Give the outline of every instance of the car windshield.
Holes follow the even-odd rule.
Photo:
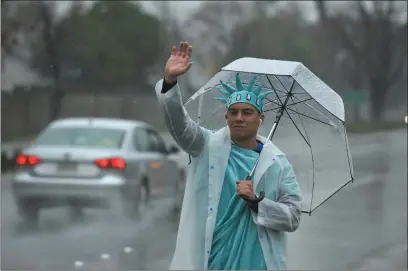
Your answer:
[[[118,149],[121,147],[125,134],[125,130],[107,128],[91,127],[51,127],[43,132],[35,141],[36,145],[70,146],[75,147],[106,148],[113,149]]]

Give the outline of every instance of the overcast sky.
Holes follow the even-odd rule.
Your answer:
[[[181,10],[184,12],[179,12],[180,19],[183,20],[189,15],[199,6],[202,1],[169,1],[175,10],[176,9]],[[57,8],[59,13],[62,14],[66,11],[69,6],[71,2],[72,1],[58,1],[57,4]],[[140,2],[142,5],[146,10],[147,11],[152,13],[156,13],[154,6],[154,4],[150,1],[134,1],[136,2]],[[90,4],[94,1],[81,1],[87,3],[85,4]]]
[[[198,8],[201,3],[206,1],[169,1],[171,4],[173,10],[178,12],[177,13],[178,18],[182,21],[186,19],[192,12]],[[316,19],[317,14],[314,5],[314,1],[280,1],[277,5],[285,5],[292,2],[297,2],[302,8],[305,14],[305,18],[312,21]],[[145,9],[145,10],[154,14],[157,14],[154,5],[153,1],[133,1],[136,2],[140,2]],[[70,5],[71,1],[57,1],[58,10],[60,13],[64,13]],[[336,10],[339,6],[344,5],[347,1],[333,1],[328,3],[331,11]],[[406,12],[406,6],[404,7],[405,11],[402,16],[401,20],[406,20],[407,13]],[[94,1],[81,1],[90,4]],[[244,1],[247,2],[252,2],[250,1]]]
[[[198,8],[200,4],[205,1],[169,1],[171,4],[173,9],[179,11],[178,14],[180,21],[186,19],[194,10]],[[307,12],[309,19],[315,19],[315,13],[313,7],[313,1],[292,1],[297,2],[305,8],[302,9]],[[156,12],[154,5],[152,1],[134,1],[136,2],[140,2],[147,11],[155,14]],[[57,4],[59,13],[64,13],[69,6],[71,1],[58,1]],[[86,3],[90,4],[94,1],[82,1]],[[286,4],[283,0],[281,4]]]

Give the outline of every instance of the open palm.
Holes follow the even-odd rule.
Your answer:
[[[190,58],[192,54],[192,47],[188,45],[188,42],[180,42],[179,48],[177,48],[174,45],[171,52],[171,55],[166,64],[165,70],[165,74],[166,80],[172,81],[176,81],[177,77],[185,73],[191,66],[193,62],[189,62]]]

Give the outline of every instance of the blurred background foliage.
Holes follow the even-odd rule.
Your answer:
[[[87,95],[89,108],[100,107],[106,111],[95,109],[77,114],[112,116],[113,109],[107,109],[99,97],[130,99],[136,104],[142,97],[150,96],[154,100],[153,85],[162,77],[163,69],[171,48],[181,40],[187,40],[194,48],[194,65],[190,73],[181,79],[183,98],[187,98],[223,66],[234,60],[245,56],[285,60],[300,61],[339,93],[346,103],[347,118],[350,124],[366,121],[392,121],[404,117],[406,113],[407,87],[407,5],[405,1],[349,1],[333,2],[316,0],[307,2],[264,1],[201,1],[191,9],[192,4],[168,1],[78,1],[67,3],[49,1],[2,1],[2,133],[8,129],[9,137],[22,136],[40,129],[52,119],[71,115],[80,109],[69,109],[74,95]],[[40,94],[47,97],[47,109],[40,121],[33,120],[32,107],[40,108],[32,99],[39,99]],[[142,113],[152,107],[144,100],[138,106],[147,108],[134,113],[123,109],[118,117],[150,119]],[[26,129],[12,128],[12,122],[18,119],[19,114],[19,120]],[[19,106],[24,109],[12,112]],[[119,107],[127,108],[123,103]]]

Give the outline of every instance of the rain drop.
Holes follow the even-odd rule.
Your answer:
[[[124,252],[127,253],[131,253],[133,250],[131,247],[127,246],[128,247],[124,247]]]
[[[105,253],[101,254],[100,258],[104,260],[111,258],[110,257],[110,255]]]
[[[74,265],[76,268],[81,267],[85,264],[81,261],[75,261]]]

